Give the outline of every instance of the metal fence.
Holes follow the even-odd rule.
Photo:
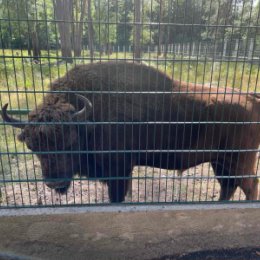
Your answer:
[[[128,204],[189,203],[207,203],[243,201],[258,201],[258,196],[260,125],[260,99],[259,66],[260,46],[259,21],[260,5],[258,0],[193,0],[133,0],[129,1],[115,0],[18,0],[1,0],[0,5],[0,102],[2,109],[2,117],[0,123],[0,208],[81,205],[110,205],[121,202]]]
[[[167,44],[162,44],[160,47],[162,52],[168,51],[166,52],[175,56],[182,56],[183,60],[188,59],[195,59],[198,57],[203,57],[207,56],[208,59],[212,59],[222,61],[226,60],[229,61],[233,60],[236,61],[242,61],[253,62],[257,63],[259,59],[260,53],[260,49],[258,45],[254,46],[256,44],[254,38],[248,39],[232,39],[234,40],[226,39],[222,40],[213,42],[204,41],[196,42],[186,42]],[[134,46],[130,45],[112,45],[111,48],[112,53],[119,53],[121,52],[131,54],[134,50]],[[145,46],[142,46],[142,53],[152,53],[156,55],[159,49],[158,45],[149,45]],[[93,49],[96,51],[101,52],[104,50],[99,46],[94,46]],[[86,50],[89,51],[88,45],[86,45]]]

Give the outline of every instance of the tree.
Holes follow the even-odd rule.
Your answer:
[[[165,26],[160,23],[163,23],[164,21],[164,15],[165,11],[164,4],[165,1],[161,0],[158,1],[159,7],[159,17],[158,21],[159,19],[158,34],[159,34],[158,39],[158,56],[162,55],[161,54],[161,49],[162,49],[161,47],[165,31]]]
[[[259,26],[260,14],[260,2],[259,0],[254,10],[254,16],[253,14],[254,19],[253,19],[255,27],[256,26]],[[257,27],[256,27],[254,31],[256,36],[256,44],[259,48],[260,44],[260,29]]]
[[[38,34],[39,30],[39,27],[37,23],[36,8],[32,0],[22,0],[18,1],[12,0],[4,0],[0,2],[1,12],[2,17],[7,18],[9,21],[4,24],[1,29],[2,33],[7,38],[3,37],[5,43],[1,44],[7,47],[18,48],[22,49],[27,48],[29,56],[33,55],[35,60],[38,60],[40,55],[40,46]],[[27,20],[27,23],[17,22],[12,22],[16,20],[18,21],[23,20]]]
[[[101,23],[95,24],[95,30],[97,33],[95,34],[99,36],[96,43],[100,46],[99,47],[102,54],[103,50],[107,54],[111,53],[111,45],[116,43],[116,26],[114,23],[116,22],[117,8],[117,1],[113,0],[98,0],[100,1],[95,1],[95,19],[99,21],[103,21]]]
[[[32,46],[33,56],[34,60],[38,61],[41,54],[39,43],[37,29],[37,25],[34,25],[34,30],[29,34],[31,34],[31,38]]]
[[[36,12],[37,6],[33,5],[28,5],[28,1],[27,0],[25,7],[26,5],[26,10],[24,11],[27,11],[28,17],[30,20],[30,22],[28,22],[29,29],[28,32],[29,36],[29,40],[28,51],[29,55],[31,55],[31,48],[33,52],[33,59],[37,61],[38,61],[41,54],[40,49],[40,47],[38,35],[39,27],[36,20],[37,19],[36,14]]]
[[[137,59],[138,62],[140,62],[141,54],[141,0],[135,0],[134,3],[134,20],[135,24],[134,37],[134,58]]]
[[[117,24],[116,35],[117,33],[116,37],[118,45],[123,46],[130,45],[131,41],[132,30],[132,26],[130,24],[131,20],[132,22],[133,14],[133,5],[132,1],[119,1],[118,6],[118,19],[119,23]]]
[[[83,23],[84,17],[86,10],[86,4],[87,0],[81,0],[79,6],[79,0],[75,0],[74,22],[73,31],[73,42],[74,56],[79,56],[81,55],[82,47],[82,43],[83,27]],[[79,7],[80,5],[80,9]]]
[[[72,61],[72,54],[80,56],[84,44],[89,46],[90,56],[93,61],[94,54],[94,44],[102,50],[109,54],[112,45],[127,46],[134,44],[134,56],[138,61],[141,57],[142,47],[149,45],[158,45],[158,54],[162,55],[162,45],[165,45],[164,54],[166,56],[168,44],[191,42],[204,40],[214,42],[221,41],[225,38],[236,39],[256,38],[256,43],[260,45],[258,13],[259,9],[259,0],[220,0],[216,1],[200,0],[189,1],[185,0],[131,0],[127,1],[122,0],[20,0],[0,0],[0,15],[2,19],[0,27],[1,37],[1,48],[27,49],[30,55],[37,59],[40,55],[41,50],[53,48],[61,48],[62,56],[68,61]]]
[[[71,26],[72,18],[73,2],[70,0],[55,0],[54,5],[55,12],[55,16],[57,20],[58,28],[60,36],[60,39],[61,51],[63,59],[70,63],[73,61],[72,58],[72,54],[71,33]]]
[[[92,18],[92,17],[91,0],[88,0],[88,43],[89,47],[90,55],[91,62],[93,62],[94,54],[94,32]]]

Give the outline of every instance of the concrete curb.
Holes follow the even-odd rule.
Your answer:
[[[130,204],[110,205],[112,204],[97,206],[69,206],[65,207],[63,206],[59,207],[33,208],[20,208],[0,209],[0,217],[9,216],[35,216],[40,215],[73,214],[96,213],[121,212],[135,212],[170,211],[179,211],[214,210],[237,209],[260,209],[260,202],[251,203],[245,202],[240,203],[218,203],[214,204],[210,203],[198,204],[184,204],[150,205],[128,205]]]
[[[79,259],[149,259],[158,258],[169,255],[174,255],[204,250],[253,247],[259,247],[260,243],[260,215],[259,204],[221,204],[213,205],[216,209],[209,209],[208,205],[204,205],[199,209],[198,205],[185,206],[182,210],[181,205],[169,207],[137,206],[133,208],[128,206],[102,207],[89,207],[49,209],[41,209],[37,212],[32,208],[25,214],[27,209],[12,210],[12,215],[0,216],[0,251],[41,259],[60,259],[64,260]]]

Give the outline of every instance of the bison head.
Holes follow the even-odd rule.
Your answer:
[[[42,172],[43,177],[47,186],[54,189],[58,192],[62,193],[66,192],[70,184],[72,176],[78,172],[81,158],[81,153],[76,152],[84,149],[86,142],[86,131],[85,126],[76,122],[84,122],[88,116],[89,112],[92,111],[92,104],[85,96],[77,95],[78,100],[77,104],[81,103],[81,106],[77,112],[75,107],[63,99],[58,98],[53,95],[49,99],[39,106],[33,111],[29,113],[28,122],[24,122],[10,117],[7,113],[8,104],[4,105],[2,109],[2,119],[14,127],[23,129],[18,136],[18,139],[26,144],[28,148],[34,152],[38,157],[41,164]]]

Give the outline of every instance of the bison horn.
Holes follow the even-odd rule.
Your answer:
[[[83,100],[84,106],[80,111],[76,112],[73,114],[73,118],[83,116],[81,115],[85,115],[86,118],[90,112],[91,111],[93,106],[92,105],[91,101],[89,99],[82,95],[76,94],[77,98],[78,97],[82,102]]]
[[[7,110],[8,104],[5,104],[2,108],[1,114],[3,119],[3,121],[7,122],[14,127],[18,128],[22,128],[22,130],[25,126],[26,124],[27,123],[20,120],[15,119],[11,117],[7,114]]]

